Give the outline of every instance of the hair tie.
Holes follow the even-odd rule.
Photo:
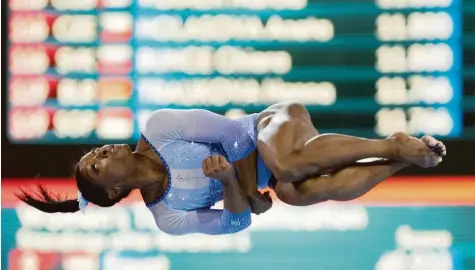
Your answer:
[[[84,212],[85,207],[88,205],[89,201],[85,199],[82,195],[80,191],[78,191],[78,197],[77,201],[79,202],[79,209]]]

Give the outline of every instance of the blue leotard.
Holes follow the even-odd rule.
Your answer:
[[[234,213],[226,209],[209,209],[217,202],[223,200],[223,194],[221,183],[217,180],[206,177],[202,170],[202,161],[212,155],[224,155],[230,163],[242,159],[256,149],[257,134],[256,129],[256,123],[257,113],[236,120],[232,120],[223,116],[204,110],[181,110],[165,109],[154,112],[147,122],[142,138],[150,144],[166,166],[169,184],[165,193],[153,203],[147,205],[153,215],[158,228],[166,233],[176,235],[192,233],[201,233],[213,235],[235,233],[248,227],[251,223],[251,213],[249,209],[241,213]],[[266,187],[271,174],[258,154],[258,184],[261,188]]]

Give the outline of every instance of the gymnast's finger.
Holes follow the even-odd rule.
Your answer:
[[[205,175],[209,174],[208,173],[208,167],[206,161],[206,159],[202,161],[202,169]]]
[[[214,168],[213,165],[212,158],[210,157],[206,159],[205,158],[206,165],[208,169],[208,171],[214,170],[212,169]]]
[[[219,168],[220,166],[219,156],[215,155],[214,155],[211,157],[212,163],[215,169]]]
[[[222,167],[227,167],[228,164],[229,166],[229,164],[225,158],[225,157],[220,155],[219,157],[218,155],[219,165]]]

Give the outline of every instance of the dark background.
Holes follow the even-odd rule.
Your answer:
[[[73,146],[69,145],[12,145],[5,136],[5,132],[2,132],[2,178],[35,177],[68,177],[72,175],[74,165],[87,150],[93,146],[90,145]],[[473,141],[448,140],[444,141],[448,150],[448,154],[442,163],[438,167],[424,170],[414,167],[409,168],[401,172],[401,174],[408,175],[462,175],[475,174],[475,145]],[[2,130],[5,130],[4,123],[4,107],[2,103]]]

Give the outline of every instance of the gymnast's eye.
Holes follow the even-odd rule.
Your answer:
[[[93,171],[96,173],[98,173],[99,169],[97,165],[98,164],[94,164],[92,167]]]

